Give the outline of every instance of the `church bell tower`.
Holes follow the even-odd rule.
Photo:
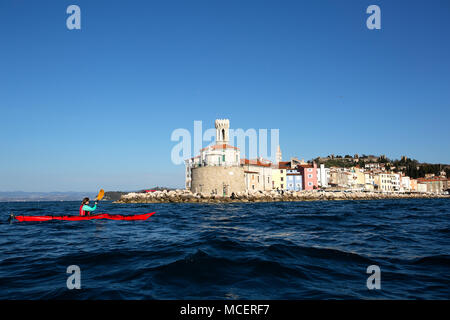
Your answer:
[[[229,142],[229,119],[216,119],[215,121],[216,135],[216,143],[217,145],[228,144]]]
[[[279,144],[277,149],[276,156],[276,162],[277,164],[281,162],[282,160],[282,155],[281,150]]]

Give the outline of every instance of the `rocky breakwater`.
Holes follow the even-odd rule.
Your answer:
[[[306,201],[329,200],[368,200],[391,199],[428,198],[450,198],[450,195],[445,195],[418,193],[389,193],[367,192],[348,192],[340,191],[336,192],[312,191],[286,191],[282,193],[275,191],[247,191],[226,197],[219,195],[212,195],[200,193],[193,193],[188,190],[182,190],[178,189],[169,191],[165,190],[146,193],[129,193],[122,196],[116,203],[180,203],[184,202],[191,203],[216,203],[239,202],[266,202],[289,201]]]

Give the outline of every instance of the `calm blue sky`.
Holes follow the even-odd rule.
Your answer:
[[[311,1],[218,0],[102,1],[98,0],[44,1],[2,0],[0,4],[0,108],[1,112],[0,141],[0,191],[94,191],[101,187],[110,190],[129,190],[159,185],[184,187],[184,167],[172,165],[170,155],[176,143],[169,139],[175,128],[193,129],[193,120],[202,120],[205,128],[212,127],[215,118],[230,118],[232,128],[278,128],[284,160],[294,156],[307,159],[330,154],[384,154],[395,159],[404,154],[421,161],[450,163],[449,130],[450,97],[450,1]],[[82,29],[71,31],[66,28],[66,9],[72,3],[81,7]],[[365,9],[373,3],[381,7],[381,30],[367,30]]]

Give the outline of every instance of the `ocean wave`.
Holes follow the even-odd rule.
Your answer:
[[[446,266],[450,267],[450,255],[435,255],[433,256],[428,256],[415,259],[412,263],[416,265],[433,265]]]
[[[137,204],[117,205],[110,203],[101,203],[101,211],[113,214],[131,214],[151,210],[158,213],[148,221],[136,222],[102,221],[30,223],[6,223],[7,214],[0,227],[0,299],[268,299],[357,299],[386,298],[390,299],[441,298],[448,294],[445,277],[450,263],[450,244],[446,236],[449,232],[448,221],[450,210],[448,202],[437,199],[424,202],[409,200],[387,201],[349,201],[237,204]],[[0,203],[0,211],[36,215],[44,209],[31,203]],[[366,288],[368,265],[379,265],[382,271],[382,290],[376,294]],[[75,264],[81,267],[82,290],[70,290],[66,289],[67,267]],[[45,207],[45,214],[73,214],[78,204],[61,202]],[[413,209],[422,204],[420,211]]]

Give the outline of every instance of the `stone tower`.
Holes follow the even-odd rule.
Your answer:
[[[216,143],[217,145],[228,144],[229,142],[229,120],[227,119],[216,119],[215,121],[216,135]]]
[[[282,160],[282,155],[281,150],[279,144],[278,147],[276,154],[276,162],[277,164],[281,162]]]

